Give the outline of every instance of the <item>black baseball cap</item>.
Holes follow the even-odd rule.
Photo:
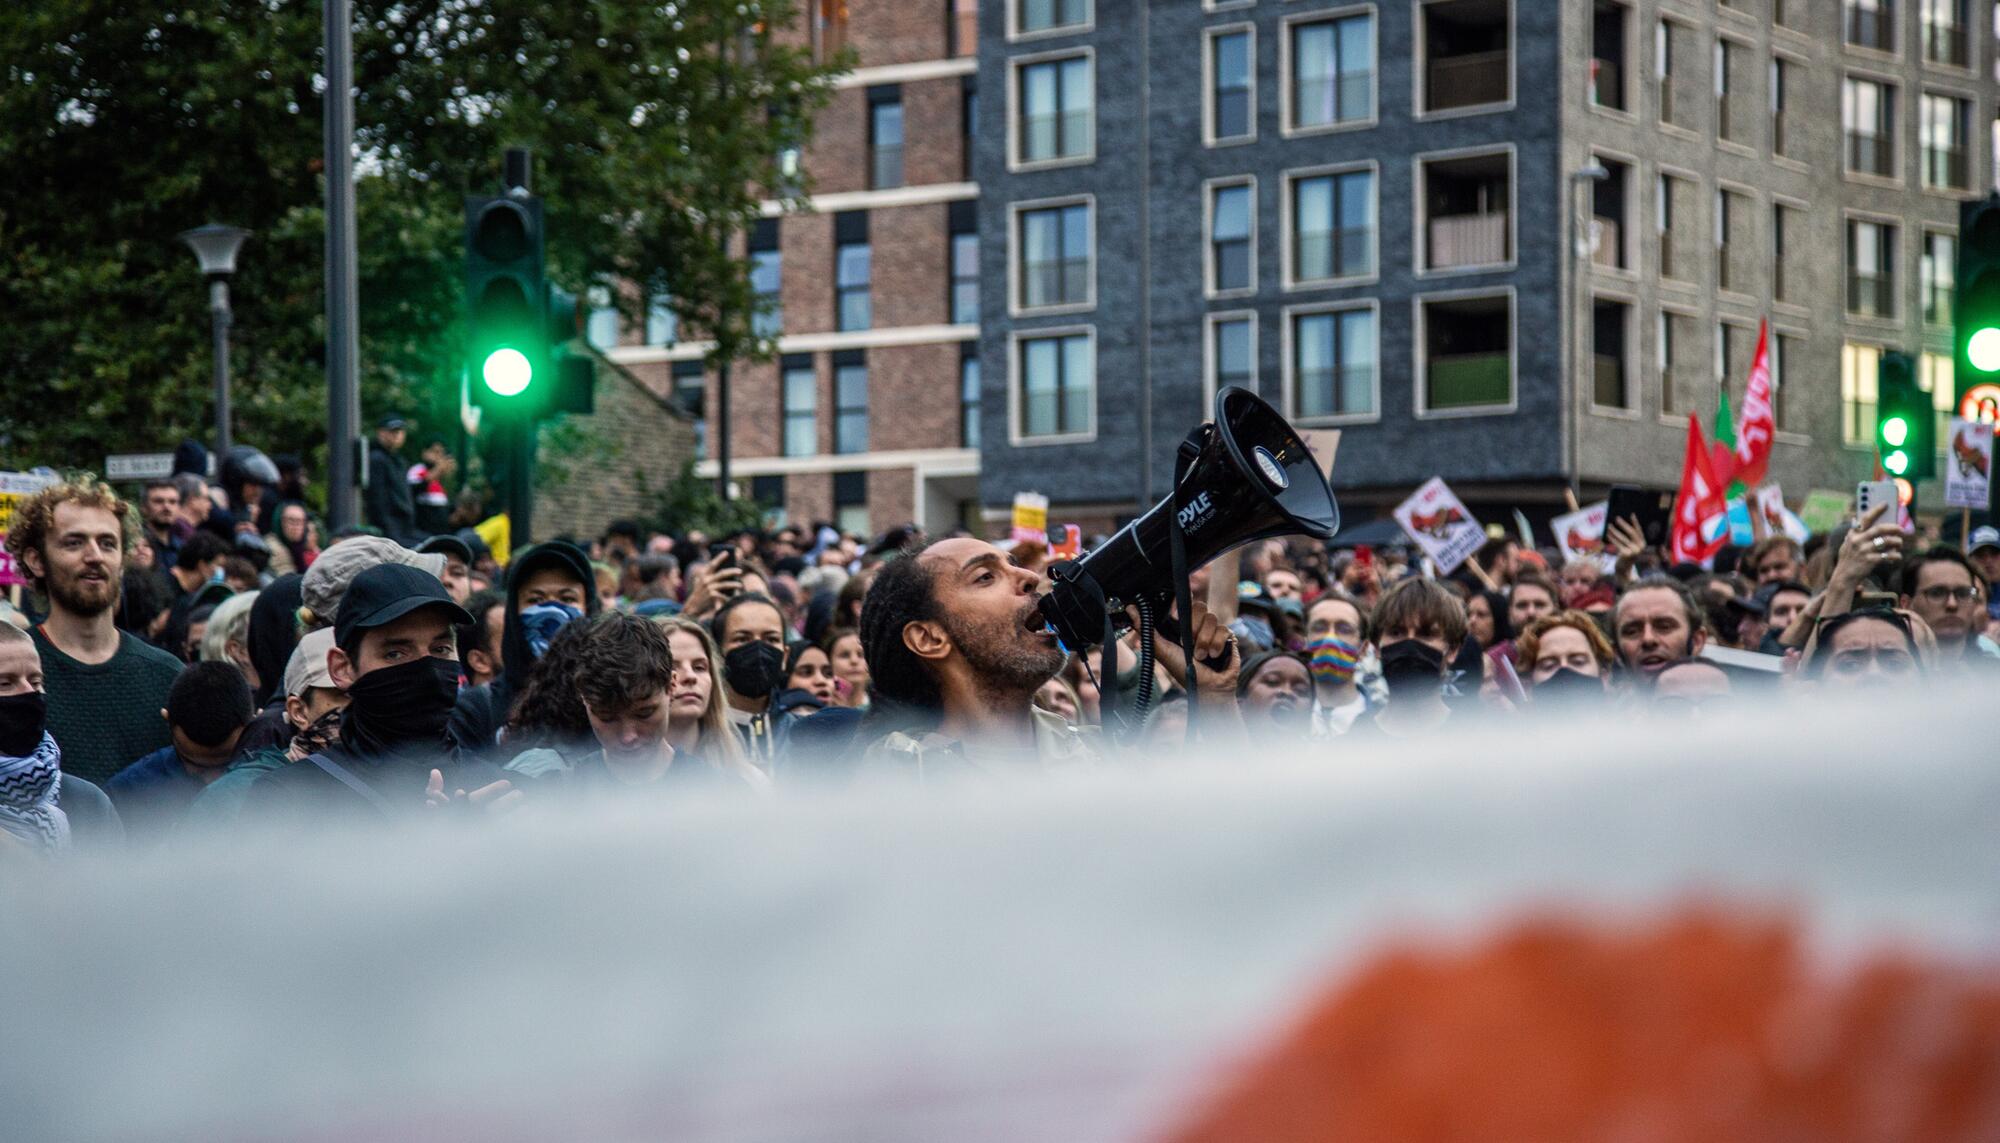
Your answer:
[[[420,544],[415,550],[420,553],[439,553],[456,558],[469,567],[474,561],[475,557],[470,545],[457,534],[439,534],[431,537]]]
[[[384,415],[378,422],[377,428],[384,430],[393,430],[404,429],[408,426],[406,418],[399,414],[392,414]]]
[[[420,609],[434,607],[441,609],[448,623],[458,626],[471,625],[473,618],[452,600],[439,578],[423,569],[402,564],[386,563],[369,568],[354,577],[341,601],[335,628],[335,643],[349,649],[362,632],[386,625]]]

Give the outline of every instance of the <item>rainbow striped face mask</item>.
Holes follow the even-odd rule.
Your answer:
[[[1311,674],[1316,682],[1331,685],[1344,685],[1353,682],[1363,651],[1361,644],[1348,642],[1331,635],[1324,635],[1307,640],[1304,653],[1308,656]]]

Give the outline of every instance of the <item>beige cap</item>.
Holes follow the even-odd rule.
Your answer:
[[[367,569],[387,563],[396,563],[415,567],[440,577],[446,561],[441,553],[418,553],[384,537],[357,536],[342,541],[324,550],[305,573],[301,585],[302,605],[312,612],[317,623],[330,626],[336,621],[339,605],[354,577]]]
[[[309,687],[336,689],[327,665],[328,653],[334,645],[334,631],[330,628],[323,628],[311,632],[302,637],[289,660],[284,673],[284,690],[287,697],[303,695]]]

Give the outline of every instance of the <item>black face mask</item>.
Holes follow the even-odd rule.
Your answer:
[[[759,640],[742,645],[728,652],[723,658],[723,678],[732,692],[747,699],[764,699],[779,687],[784,680],[785,651],[775,645]]]
[[[1603,697],[1605,692],[1602,680],[1565,666],[1534,686],[1534,698],[1537,703],[1550,702],[1565,703]]]
[[[1381,649],[1380,660],[1383,677],[1393,697],[1418,697],[1439,692],[1443,688],[1444,655],[1435,648],[1416,639],[1406,639],[1389,644]]]
[[[342,743],[359,751],[373,753],[404,745],[441,746],[445,740],[445,729],[458,695],[460,664],[454,659],[431,656],[367,672],[348,687],[350,702],[341,725]]]
[[[24,758],[33,754],[39,746],[44,735],[46,719],[46,700],[43,692],[30,691],[0,698],[0,756]]]

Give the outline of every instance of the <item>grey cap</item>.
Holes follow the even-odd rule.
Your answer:
[[[440,577],[445,567],[445,557],[439,553],[417,553],[385,537],[357,536],[339,542],[324,550],[305,573],[301,586],[303,606],[313,612],[317,623],[331,625],[336,621],[341,601],[354,577],[369,568],[391,563],[419,568]]]
[[[2000,529],[1990,526],[1983,526],[1972,530],[1967,551],[1974,552],[1989,547],[2000,548]]]

